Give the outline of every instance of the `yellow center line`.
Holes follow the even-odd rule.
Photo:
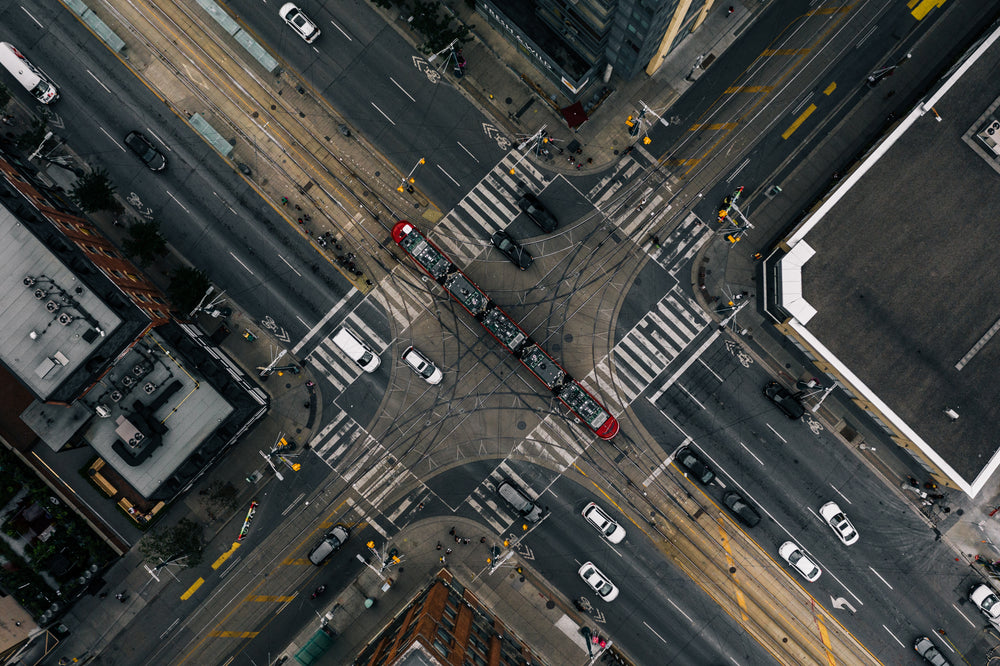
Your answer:
[[[919,4],[914,8],[912,10],[912,14],[917,21],[921,20],[934,9],[943,6],[946,0],[920,0]]]
[[[214,637],[233,638],[255,638],[260,632],[250,632],[228,631],[219,631],[217,632],[210,632],[210,635]]]
[[[759,93],[761,92],[768,93],[773,90],[773,86],[768,85],[766,86],[735,86],[728,88],[724,91],[724,94],[731,94],[740,92],[749,93]]]
[[[835,90],[837,86],[835,82],[833,82],[824,90],[824,94],[828,96],[829,95]]]
[[[782,138],[787,140],[799,127],[817,108],[815,104],[810,104],[808,108],[796,119],[782,135]]]
[[[822,614],[816,614],[817,622],[821,639],[826,649],[827,662],[831,666],[835,666],[836,662],[835,658],[832,652],[833,649],[829,639],[829,634]]]
[[[795,48],[773,49],[765,49],[762,53],[763,56],[792,55],[803,55],[811,52],[811,47],[805,48]]]
[[[716,131],[723,130],[731,130],[737,128],[737,123],[733,122],[727,123],[714,123],[702,125],[697,124],[690,127],[689,130],[693,132],[701,130],[712,130]]]
[[[190,598],[200,587],[205,581],[203,578],[198,578],[180,597],[181,600],[186,600]]]
[[[214,561],[211,567],[214,570],[218,569],[241,545],[239,542],[234,542],[228,551],[225,552],[219,556],[216,561]]]
[[[252,602],[287,602],[295,599],[297,595],[249,595],[245,600]]]

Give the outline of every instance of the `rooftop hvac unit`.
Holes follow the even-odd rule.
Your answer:
[[[132,370],[133,374],[137,377],[141,377],[146,373],[146,369],[143,364],[139,363],[134,366]]]
[[[70,324],[73,321],[73,317],[66,313],[60,313],[57,318],[58,321],[61,325],[66,326]]]
[[[156,390],[157,386],[152,382],[148,382],[144,384],[143,389],[147,394],[152,394]]]
[[[51,312],[55,312],[60,309],[60,305],[52,300],[48,300],[45,305],[47,311]]]
[[[40,288],[34,291],[34,295],[36,299],[41,300],[45,299],[49,295],[46,291]]]
[[[104,418],[108,418],[111,414],[111,410],[107,406],[102,404],[98,404],[95,409],[97,416]]]
[[[135,379],[129,375],[124,375],[121,380],[121,384],[126,387],[131,387],[135,383]]]
[[[117,389],[110,392],[110,396],[111,400],[117,403],[123,398],[123,393]]]
[[[23,284],[27,287],[31,287],[35,285],[36,281],[33,276],[28,275],[23,278]]]
[[[984,130],[978,133],[979,138],[996,154],[1000,156],[1000,121],[993,120]]]

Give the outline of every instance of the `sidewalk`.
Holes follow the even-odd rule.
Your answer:
[[[482,544],[482,528],[472,521],[445,517],[433,517],[412,524],[397,535],[387,547],[399,549],[400,564],[379,574],[367,565],[357,578],[316,609],[319,615],[333,612],[328,626],[336,633],[334,648],[319,664],[344,663],[345,655],[356,655],[418,594],[434,581],[443,567],[455,578],[455,583],[468,590],[519,640],[524,642],[548,664],[584,664],[588,662],[587,646],[579,629],[587,625],[597,635],[599,626],[575,609],[571,602],[549,589],[515,554],[491,574],[485,572],[494,537]],[[321,626],[319,620],[307,623],[277,658],[286,657],[292,663],[295,652],[308,642]],[[470,539],[470,544],[457,543],[449,531],[454,528],[458,536]],[[364,604],[369,597],[376,601],[369,609]],[[384,587],[387,579],[392,581],[391,587]],[[337,566],[334,558],[328,566]]]

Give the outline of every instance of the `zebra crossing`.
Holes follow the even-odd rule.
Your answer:
[[[678,271],[688,269],[687,263],[714,234],[709,225],[704,224],[696,214],[692,212],[664,239],[660,239],[660,246],[656,247],[651,243],[646,243],[642,245],[655,262],[664,268],[671,276],[676,276]]]
[[[338,391],[342,391],[359,377],[362,372],[361,368],[344,354],[334,343],[331,334],[320,341],[308,354],[305,360],[313,366],[319,374],[332,384]],[[345,316],[341,324],[350,328],[356,333],[379,355],[388,347],[389,342],[384,340],[353,311]]]
[[[521,212],[517,205],[521,190],[526,189],[536,193],[544,189],[553,179],[538,170],[516,150],[512,150],[469,192],[435,226],[433,239],[459,266],[466,266],[487,247],[490,236],[496,231],[504,228]]]
[[[617,391],[609,395],[618,395],[630,403],[643,392],[692,341],[712,322],[701,308],[675,286],[633,327],[613,349]]]
[[[389,279],[381,281],[378,288],[371,292],[371,296],[383,306],[390,320],[395,322],[399,327],[400,336],[420,315],[430,310],[434,299],[427,289],[400,275],[398,271],[394,270]]]
[[[523,478],[504,460],[476,487],[466,501],[470,508],[480,515],[484,522],[488,524],[492,530],[499,534],[505,532],[519,517],[502,501],[497,493],[497,486],[505,480],[509,479],[523,490],[528,493],[532,500],[537,499],[537,494],[531,491],[531,484]]]

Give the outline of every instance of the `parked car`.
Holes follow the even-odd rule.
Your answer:
[[[592,525],[610,542],[614,544],[618,544],[624,539],[626,532],[624,528],[616,522],[602,509],[595,502],[591,502],[582,510],[582,516]]]
[[[166,160],[164,156],[148,138],[143,133],[136,131],[132,131],[127,134],[125,138],[125,144],[129,148],[145,163],[147,167],[154,171],[161,171],[165,169],[166,165]]]
[[[723,502],[738,519],[748,527],[754,527],[761,521],[761,517],[754,507],[749,504],[740,494],[734,491],[729,491],[723,497]]]
[[[312,44],[320,34],[318,26],[310,19],[305,14],[302,10],[293,3],[285,3],[279,10],[279,15],[285,23],[291,27],[306,43]]]
[[[558,221],[544,206],[535,195],[529,192],[525,192],[518,201],[519,208],[545,233],[550,233],[558,227]]]
[[[605,601],[609,602],[618,597],[619,590],[593,563],[588,561],[582,565],[579,570],[579,574],[584,581]]]
[[[923,636],[916,639],[914,646],[915,651],[928,662],[935,666],[950,666],[949,662],[945,659],[943,655],[928,637]]]
[[[403,352],[401,360],[428,383],[434,385],[440,383],[443,377],[442,371],[435,366],[428,358],[412,346],[410,346]]]
[[[308,557],[311,563],[318,566],[321,565],[335,553],[339,550],[349,537],[349,531],[344,527],[340,525],[336,525],[330,532],[323,536],[323,540],[319,543],[309,552]]]
[[[805,410],[801,402],[779,383],[774,380],[765,385],[763,392],[789,419],[796,420],[801,418],[804,414]]]
[[[702,459],[702,458],[689,447],[684,447],[676,453],[675,460],[686,472],[690,474],[703,485],[708,485],[714,480],[715,474],[709,466]]]
[[[531,266],[533,262],[532,256],[505,231],[499,230],[491,236],[491,243],[521,270],[525,270]]]
[[[541,519],[544,512],[525,492],[516,486],[510,481],[503,481],[497,488],[498,493],[525,521],[533,523]]]
[[[991,620],[996,620],[1000,619],[1000,598],[992,588],[984,583],[971,587],[969,594],[969,599]]]
[[[779,549],[779,554],[804,578],[809,582],[814,582],[819,578],[822,573],[820,569],[805,553],[798,545],[791,541],[786,541]]]
[[[833,530],[844,545],[849,546],[857,542],[859,538],[859,534],[836,502],[830,501],[820,507],[819,513],[822,517]]]

